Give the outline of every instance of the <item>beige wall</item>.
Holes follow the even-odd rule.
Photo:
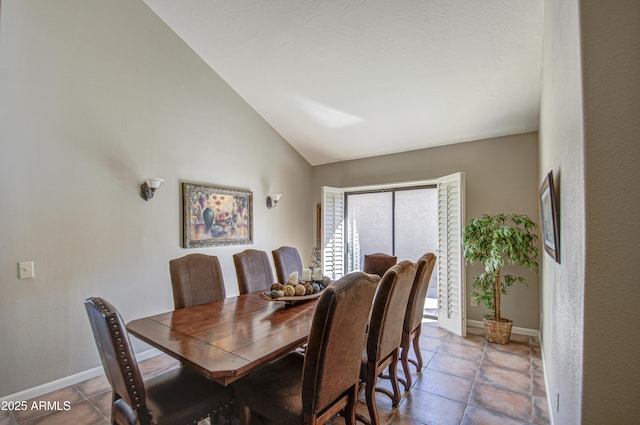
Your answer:
[[[141,1],[64,0],[3,0],[0,28],[0,294],[0,397],[99,366],[99,360],[81,301],[88,296],[104,296],[120,308],[125,320],[168,310],[173,306],[167,260],[197,251],[220,256],[229,296],[238,292],[231,255],[247,247],[270,250],[284,243],[300,247],[307,256],[313,243],[314,202],[310,193],[312,168],[151,11]],[[245,188],[254,191],[254,245],[189,250],[181,249],[181,196],[179,183],[183,180]],[[146,177],[164,177],[165,183],[149,203],[139,198],[139,185]],[[35,260],[36,279],[17,280],[17,261]],[[275,210],[265,209],[265,194],[276,191],[285,195]]]
[[[556,264],[546,256],[543,263],[542,284],[542,341],[553,422],[557,424],[623,424],[640,423],[640,411],[637,402],[640,367],[638,361],[640,342],[636,314],[640,299],[637,278],[639,221],[637,212],[640,207],[640,169],[637,165],[640,154],[640,84],[640,4],[635,0],[604,2],[597,0],[546,0],[545,5],[545,39],[543,59],[543,86],[540,133],[540,175],[552,169],[558,178],[561,238],[561,264]]]
[[[527,214],[538,223],[538,152],[537,133],[524,134],[484,140],[358,160],[349,161],[313,167],[313,180],[316,202],[320,200],[322,186],[348,187],[434,179],[460,171],[465,171],[466,187],[465,203],[467,220],[484,214],[505,213]],[[515,321],[513,326],[534,329],[539,327],[539,294],[538,275],[528,271],[522,271],[522,275],[527,279],[529,286],[517,285],[503,301],[503,315]],[[482,320],[482,314],[488,312],[482,307],[469,307],[469,297],[474,275],[481,272],[477,265],[467,269],[467,301],[469,319]]]
[[[583,348],[585,224],[585,202],[584,161],[579,27],[576,1],[565,2],[547,1],[545,8],[543,86],[541,109],[540,144],[540,177],[553,170],[560,214],[560,254],[561,264],[556,264],[547,254],[542,257],[542,307],[541,322],[542,340],[548,385],[547,391],[551,405],[551,414],[559,424],[581,424]],[[558,413],[557,392],[561,398],[561,409]]]
[[[638,403],[640,375],[640,336],[637,313],[640,302],[640,289],[638,285],[638,265],[640,261],[640,186],[640,74],[640,3],[636,0],[618,0],[610,4],[595,0],[584,0],[580,6],[584,99],[586,215],[585,302],[585,345],[583,389],[583,424],[600,424],[609,421],[614,411],[617,423],[640,423],[640,407]]]

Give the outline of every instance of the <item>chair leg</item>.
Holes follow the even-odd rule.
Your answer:
[[[388,366],[388,370],[387,375],[379,374],[378,376],[386,379],[390,379],[392,386],[392,391],[390,391],[385,388],[375,388],[375,390],[384,394],[391,398],[393,407],[397,407],[400,403],[401,395],[399,386],[399,382],[402,382],[406,388],[407,381],[399,377],[397,371],[399,361],[400,361],[399,357],[400,348],[396,348],[392,353],[390,362]]]
[[[375,392],[377,380],[377,365],[373,362],[369,361],[368,366],[367,377],[365,391],[366,401],[368,409],[371,422],[371,425],[379,425],[380,423],[377,408],[375,397]]]
[[[344,416],[346,425],[355,425],[356,421],[356,406],[358,395],[358,385],[354,385],[353,389],[350,395],[346,406],[344,410]]]
[[[250,425],[251,417],[251,411],[250,407],[247,406],[239,403],[238,407],[239,425]]]
[[[422,326],[419,326],[413,334],[412,337],[413,342],[413,346],[417,361],[417,372],[421,371],[423,367],[423,360],[421,354],[419,342],[421,333]]]
[[[393,389],[392,403],[393,407],[397,407],[399,405],[401,396],[400,395],[400,391],[398,381],[397,368],[398,360],[398,353],[399,349],[396,349],[393,354],[392,361],[388,366],[388,370],[392,385]]]
[[[403,382],[405,390],[405,392],[409,391],[412,384],[412,379],[411,372],[409,366],[409,357],[410,343],[408,342],[401,347],[401,362],[403,370],[404,376]]]

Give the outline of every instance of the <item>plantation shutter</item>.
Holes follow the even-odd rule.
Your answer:
[[[345,248],[344,239],[344,190],[337,188],[323,186],[322,189],[322,260],[323,274],[335,280],[343,276],[344,272],[344,252]]]
[[[438,197],[438,264],[437,268],[438,280],[438,321],[441,326],[461,336],[466,336],[465,287],[465,270],[462,249],[462,230],[464,223],[464,173],[462,172],[439,178],[437,183]]]

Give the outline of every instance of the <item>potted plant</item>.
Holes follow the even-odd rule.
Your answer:
[[[467,264],[480,263],[484,265],[484,272],[474,277],[472,296],[483,303],[486,307],[492,310],[492,315],[484,314],[484,323],[485,335],[489,341],[504,344],[509,342],[513,322],[501,316],[501,295],[507,295],[511,286],[518,281],[526,285],[525,278],[502,273],[502,268],[507,264],[522,266],[537,272],[538,268],[537,257],[538,255],[536,225],[527,215],[503,214],[484,215],[479,218],[472,219],[463,229],[463,245],[464,255]]]

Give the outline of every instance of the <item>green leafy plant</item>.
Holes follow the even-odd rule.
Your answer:
[[[514,215],[499,214],[497,215],[484,215],[479,218],[473,219],[463,228],[463,241],[464,255],[467,264],[480,263],[484,265],[484,272],[474,277],[472,296],[482,302],[485,306],[493,311],[493,317],[484,315],[488,319],[502,320],[501,313],[501,295],[507,295],[511,286],[517,282],[527,284],[523,277],[500,273],[505,264],[519,265],[537,272],[538,268],[537,258],[538,254],[536,229],[537,225],[526,215]]]

